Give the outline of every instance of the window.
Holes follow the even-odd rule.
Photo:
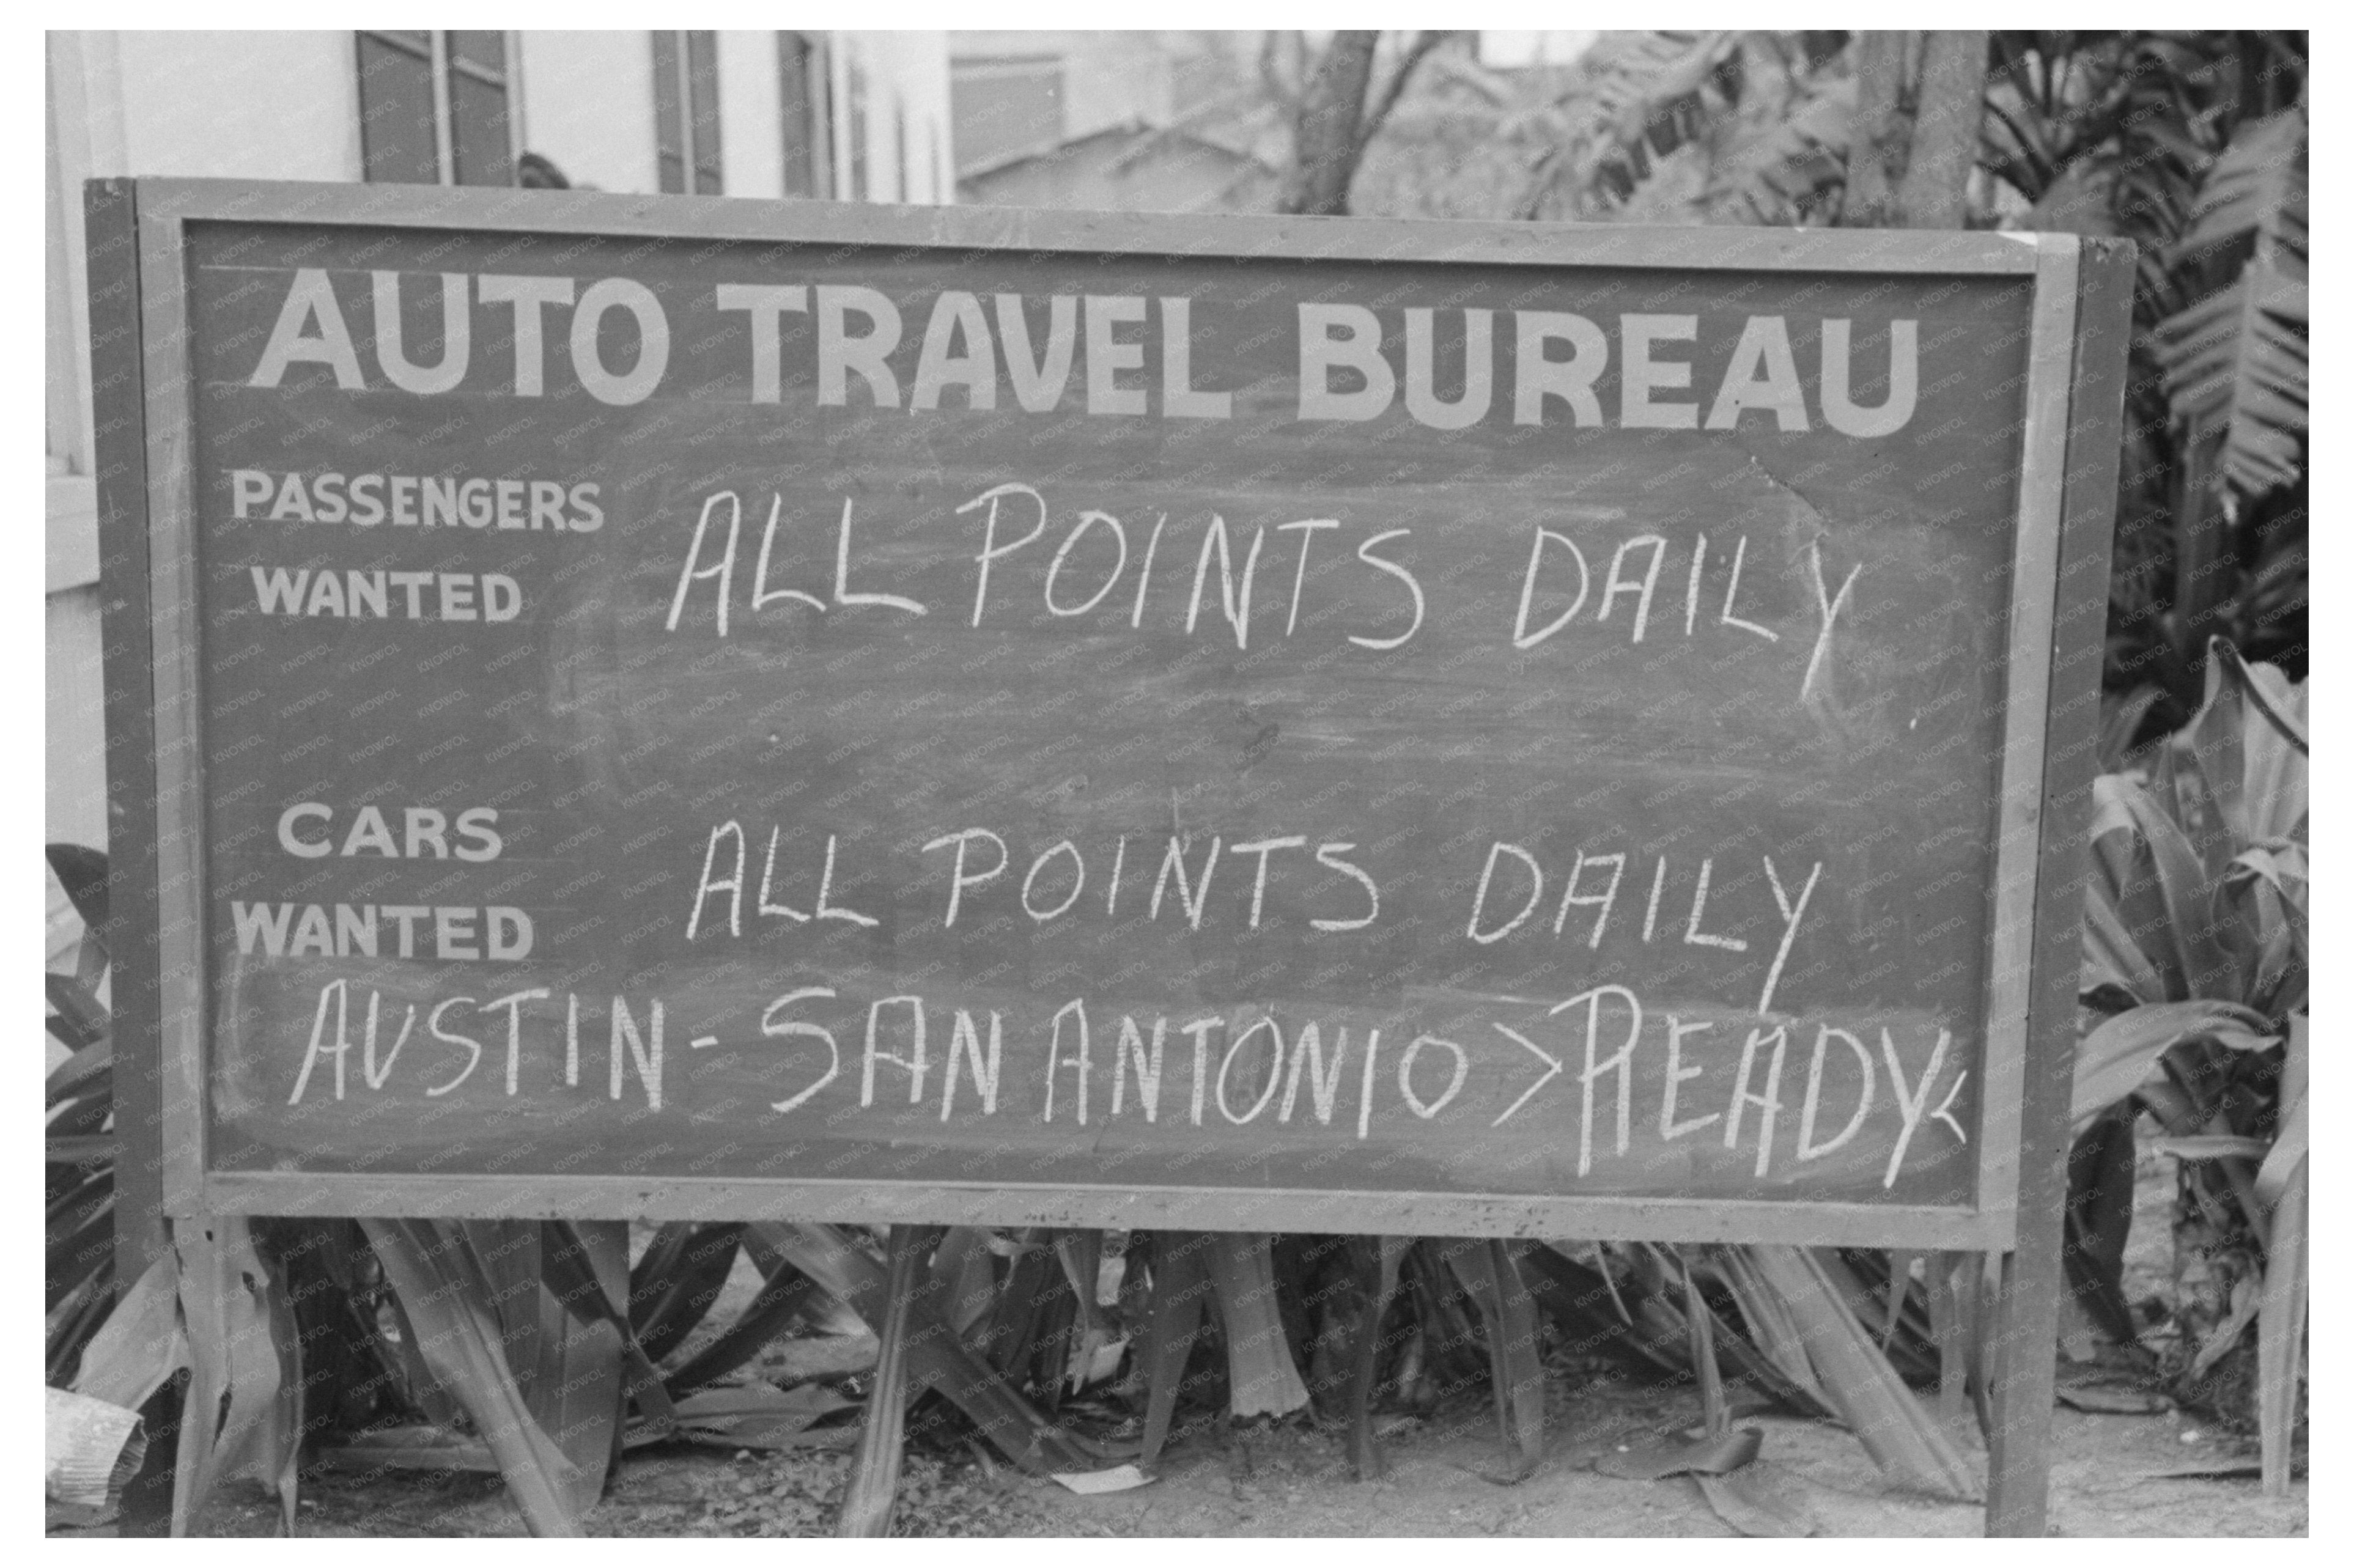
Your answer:
[[[718,194],[722,191],[716,33],[710,31],[658,31],[652,34],[656,117],[659,189],[667,193]]]
[[[779,101],[783,147],[783,194],[790,196],[823,196],[829,195],[833,183],[830,136],[831,70],[822,42],[811,33],[779,32]]]
[[[848,103],[847,108],[851,200],[866,201],[870,196],[868,159],[869,154],[869,134],[865,75],[862,63],[854,58],[847,63]]]
[[[74,295],[76,282],[66,206],[69,192],[80,193],[59,147],[58,99],[53,87],[47,97],[46,320],[46,455],[48,474],[90,473],[93,468],[84,438],[82,381],[86,352],[75,323]]]
[[[506,185],[513,183],[514,151],[511,129],[507,36],[498,31],[378,31],[357,33],[357,61],[364,178],[379,183]]]
[[[912,171],[907,141],[907,129],[905,104],[895,94],[893,100],[894,150],[897,175],[896,200],[903,203],[914,202]]]
[[[956,58],[951,64],[951,110],[955,154],[960,170],[970,171],[1055,145],[1064,138],[1064,63],[1057,56]]]

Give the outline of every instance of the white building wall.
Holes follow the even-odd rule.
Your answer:
[[[518,48],[525,148],[550,158],[574,185],[616,192],[655,195],[659,189],[652,82],[652,39],[648,31],[551,31],[523,32]]]
[[[970,60],[1052,58],[1061,61],[1062,137],[1067,141],[1140,121],[1150,125],[1165,125],[1172,116],[1172,66],[1175,56],[1161,34],[1148,31],[994,30],[957,32],[951,36],[954,57]]]
[[[723,190],[728,196],[775,198],[784,195],[784,168],[778,35],[770,30],[726,30],[717,35]]]
[[[953,162],[949,133],[948,33],[941,31],[837,32],[835,38],[835,102],[838,115],[849,114],[847,66],[854,58],[866,71],[866,143],[868,150],[868,200],[941,205],[953,201]],[[846,132],[837,137],[835,152],[837,191],[850,193],[850,138]],[[905,183],[897,137],[902,113],[906,131]]]
[[[49,180],[46,244],[49,399],[45,463],[46,838],[106,847],[107,829],[92,431],[87,377],[89,326],[81,189],[85,179],[129,175],[340,181],[362,178],[355,39],[350,31],[120,32],[62,30],[46,34]],[[658,191],[651,36],[646,30],[513,33],[514,101],[524,147],[551,158],[574,184],[639,195]],[[834,75],[836,191],[848,196],[845,63],[854,56],[866,72],[870,200],[941,202],[954,199],[946,32],[866,32],[828,34]],[[773,198],[783,189],[776,34],[734,30],[720,35],[723,182],[728,194]],[[73,940],[74,922],[51,882],[49,957]],[[907,134],[906,182],[895,152],[901,114]]]
[[[352,32],[130,32],[117,35],[123,97],[127,168],[141,175],[355,181],[361,174],[355,43]]]

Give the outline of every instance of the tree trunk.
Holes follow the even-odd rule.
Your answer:
[[[1899,191],[1899,207],[1905,227],[1960,228],[1967,225],[1968,177],[1978,160],[1983,111],[1989,36],[1984,30],[1931,31],[1925,36],[1909,163]]]
[[[1348,213],[1348,192],[1362,149],[1361,129],[1379,33],[1373,30],[1337,31],[1322,58],[1303,82],[1295,117],[1293,161],[1276,207],[1282,213],[1337,216]]]
[[[1981,29],[1917,32],[1865,31],[1855,37],[1857,99],[1840,225],[1862,228],[1962,228],[1966,224],[1967,179],[1976,163],[1983,107],[1988,37]]]

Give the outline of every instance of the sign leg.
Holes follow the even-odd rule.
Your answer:
[[[91,367],[96,428],[109,799],[109,910],[105,940],[112,959],[114,1174],[115,1281],[118,1297],[170,1249],[164,1221],[164,1021],[160,969],[155,716],[156,651],[153,643],[145,379],[139,332],[111,329],[93,336]],[[91,181],[85,195],[90,298],[93,313],[127,328],[143,321],[136,199],[130,181]]]
[[[887,1535],[900,1472],[908,1389],[907,1345],[915,1292],[932,1228],[915,1224],[892,1224],[887,1244],[887,1297],[875,1380],[845,1489],[836,1532],[840,1538],[879,1538]]]
[[[1987,1521],[1988,1535],[2042,1536],[2048,1519],[2050,1441],[2075,1047],[2073,1022],[2088,845],[2080,828],[2096,766],[2093,747],[2079,741],[2048,748],[2042,795],[2055,810],[2041,830],[2026,1079],[2023,1086],[2016,1246],[2004,1259],[1993,1345],[1981,1350],[1993,1378]],[[2134,273],[2129,246],[2090,238],[2081,271],[2076,366],[2068,405],[2062,539],[2052,631],[2052,707],[2062,711],[2083,682],[2068,673],[2099,658],[2117,473]]]
[[[2057,1236],[2042,1237],[2043,1225],[2021,1224],[2021,1247],[2004,1256],[1999,1306],[1990,1358],[1993,1369],[1992,1425],[1989,1434],[1986,1535],[2042,1538],[2048,1528],[2050,1446],[2061,1261]]]

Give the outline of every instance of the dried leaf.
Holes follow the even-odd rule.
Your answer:
[[[2143,1390],[2092,1385],[2062,1385],[2055,1389],[2055,1398],[2062,1404],[2088,1414],[2159,1414],[2172,1408],[2172,1402],[2160,1393]]]
[[[1149,1484],[1154,1478],[1145,1474],[1133,1462],[1097,1471],[1072,1474],[1055,1474],[1053,1478],[1071,1491],[1083,1495],[1094,1495],[1133,1489]]]
[[[363,1471],[389,1468],[438,1472],[459,1471],[500,1474],[500,1465],[486,1443],[462,1437],[436,1425],[409,1425],[361,1433],[345,1443],[322,1449],[319,1458],[341,1470]]]
[[[1757,1427],[1741,1427],[1719,1436],[1683,1437],[1673,1435],[1649,1443],[1631,1445],[1600,1454],[1593,1466],[1601,1474],[1625,1479],[1655,1480],[1679,1475],[1703,1473],[1721,1476],[1739,1469],[1756,1458],[1762,1445],[1763,1432]]]
[[[1816,1533],[1819,1524],[1805,1503],[1799,1479],[1763,1460],[1723,1475],[1695,1471],[1692,1479],[1713,1511],[1727,1524],[1744,1535],[1755,1538],[1807,1538]]]

